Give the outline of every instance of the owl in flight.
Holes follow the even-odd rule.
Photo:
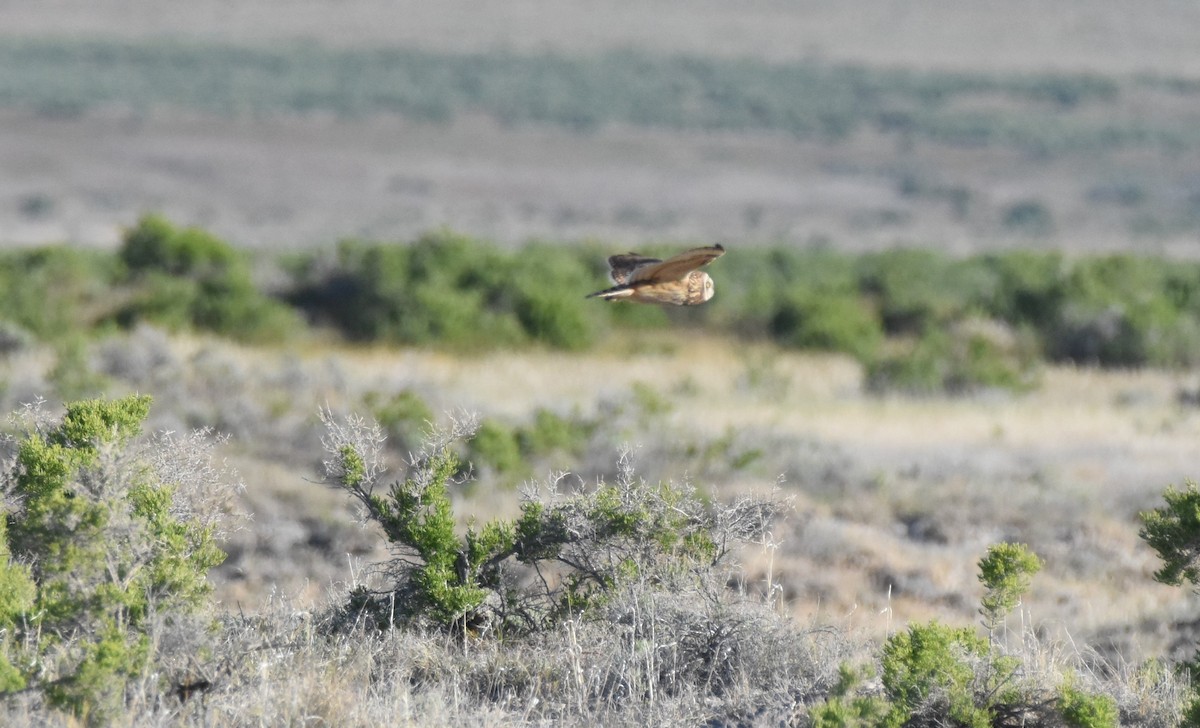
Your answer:
[[[714,294],[714,283],[708,274],[699,270],[725,253],[723,246],[717,245],[692,249],[664,260],[642,256],[633,252],[609,257],[610,277],[616,286],[587,295],[588,298],[600,297],[610,301],[621,300],[678,305],[697,305],[710,300]]]

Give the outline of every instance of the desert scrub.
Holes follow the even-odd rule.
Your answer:
[[[784,346],[847,353],[860,360],[868,360],[874,356],[883,338],[883,331],[877,315],[867,303],[856,296],[817,290],[803,293],[794,293],[778,302],[769,323],[769,331],[772,339]]]
[[[434,419],[433,412],[428,403],[416,392],[410,389],[405,389],[387,396],[377,391],[367,392],[363,398],[363,402],[387,434],[391,448],[399,452],[405,452],[414,448],[420,443],[422,435]]]
[[[990,389],[1017,391],[1028,390],[1036,381],[1036,354],[1027,337],[1019,336],[1004,324],[993,320],[964,319],[937,326],[931,326],[918,335],[892,338],[878,355],[866,363],[867,389],[874,392],[899,392],[928,395],[941,394],[962,395]]]
[[[1014,650],[995,639],[995,628],[1020,602],[1041,565],[1039,557],[1022,544],[996,543],[979,562],[979,579],[985,590],[980,609],[989,636],[985,637],[968,627],[952,627],[935,622],[915,623],[884,641],[877,668],[844,665],[829,697],[813,706],[810,715],[814,725],[823,728],[858,726],[959,726],[981,728],[997,725],[1060,725],[1104,728],[1117,725],[1118,701],[1097,691],[1084,687],[1071,667],[1090,674],[1087,661],[1079,656],[1072,663],[1048,665],[1044,655],[1031,652],[1040,644],[1032,629]],[[1174,706],[1165,704],[1155,716],[1137,715],[1151,725],[1172,723]],[[877,673],[880,677],[877,686],[868,680]]]
[[[111,254],[61,246],[51,246],[38,249],[11,251],[0,254],[0,322],[6,322],[7,329],[25,332],[42,341],[55,342],[81,336],[104,326],[121,266]],[[47,291],[54,291],[54,296],[48,296]]]
[[[495,419],[483,419],[467,444],[465,455],[473,469],[482,467],[486,476],[491,477],[502,485],[514,485],[527,479],[537,467],[548,465],[550,470],[568,467],[568,463],[584,455],[591,437],[603,424],[599,418],[578,415],[562,416],[544,408],[538,408],[528,424],[509,426]]]
[[[887,721],[891,725],[899,726],[922,714],[947,716],[957,725],[986,728],[994,716],[991,705],[977,703],[975,663],[989,656],[988,642],[967,628],[953,628],[931,622],[910,625],[908,629],[888,639],[882,651],[882,681],[892,708]]]
[[[1031,581],[1043,565],[1039,557],[1023,544],[1000,543],[991,547],[983,558],[978,562],[979,580],[986,590],[981,600],[980,612],[989,635],[993,635],[1004,618],[1020,604],[1022,596],[1028,591]]]
[[[167,434],[152,438],[141,437],[141,428],[150,408],[150,397],[132,396],[117,400],[92,400],[69,403],[60,421],[53,422],[34,406],[23,417],[24,434],[12,446],[0,477],[6,505],[5,519],[0,522],[0,629],[0,690],[38,694],[50,706],[68,711],[91,723],[101,723],[120,710],[126,685],[146,674],[154,666],[167,673],[159,647],[177,641],[165,633],[173,629],[206,629],[190,621],[210,605],[207,571],[225,558],[216,541],[223,534],[221,517],[232,487],[219,482],[226,472],[213,465],[206,432],[183,438]]]
[[[1072,679],[1067,679],[1060,688],[1056,706],[1066,726],[1073,728],[1116,728],[1120,725],[1118,707],[1115,699],[1109,696],[1092,694],[1078,688]]]
[[[628,585],[645,579],[667,584],[696,570],[713,571],[739,543],[760,540],[786,503],[778,499],[744,498],[731,505],[708,504],[687,484],[648,483],[635,477],[630,453],[621,456],[617,481],[565,491],[568,476],[525,488],[518,518],[469,524],[460,532],[449,493],[464,472],[456,452],[478,432],[473,418],[454,421],[449,429],[432,432],[421,450],[413,456],[402,479],[383,485],[382,428],[355,415],[341,420],[324,410],[327,477],[358,501],[366,519],[377,524],[398,556],[380,570],[388,582],[382,589],[359,588],[352,594],[349,613],[356,620],[365,615],[386,623],[398,620],[510,635],[538,632],[610,601]]]
[[[671,593],[641,583],[605,608],[604,620],[570,619],[540,633],[517,639],[450,639],[443,631],[416,629],[343,629],[339,609],[301,610],[287,598],[270,600],[254,614],[227,614],[217,650],[226,658],[218,689],[184,702],[166,701],[137,712],[134,724],[201,726],[224,725],[451,726],[455,725],[598,726],[793,725],[795,702],[823,689],[831,666],[846,655],[849,645],[837,630],[803,630],[753,596],[741,596],[716,582],[701,590]]]
[[[55,247],[0,255],[0,327],[64,346],[107,329],[149,321],[166,328],[202,330],[248,342],[273,342],[301,331],[301,317],[353,341],[436,347],[461,352],[540,347],[576,352],[629,341],[610,334],[638,329],[694,327],[783,346],[845,353],[866,366],[869,390],[884,392],[969,394],[982,389],[1022,390],[1036,385],[1039,361],[1105,366],[1191,366],[1200,358],[1200,263],[1129,254],[1065,259],[1058,253],[1020,251],[954,258],[929,250],[909,249],[854,255],[823,248],[742,248],[722,261],[716,302],[700,307],[605,306],[582,298],[601,283],[610,246],[530,242],[517,251],[442,229],[398,245],[346,240],[335,253],[284,257],[277,261],[289,277],[277,290],[264,290],[255,282],[250,261],[226,242],[199,228],[177,227],[158,215],[148,215],[128,231],[117,255]],[[642,252],[661,255],[676,251],[651,248]]]
[[[264,294],[253,281],[249,264],[243,255],[226,242],[199,228],[177,228],[159,215],[146,215],[125,234],[119,257],[127,272],[127,282],[134,291],[129,301],[116,315],[116,319],[127,327],[145,319],[173,329],[191,328],[210,331],[242,341],[255,342],[279,342],[299,328],[300,322],[294,310]]]
[[[1186,581],[1195,589],[1200,588],[1200,489],[1194,481],[1188,481],[1182,491],[1170,485],[1164,493],[1165,506],[1139,514],[1143,525],[1139,535],[1158,553],[1164,564],[1155,574],[1156,581],[1176,587]]]
[[[326,113],[353,118],[394,113],[423,123],[447,123],[462,114],[488,116],[503,124],[549,124],[580,132],[613,123],[662,129],[759,131],[838,140],[862,128],[943,145],[986,145],[1046,155],[1126,147],[1159,150],[1195,149],[1196,133],[1187,125],[1191,81],[1185,78],[1117,78],[1075,73],[1001,74],[880,69],[814,59],[769,63],[747,58],[722,59],[620,50],[596,54],[517,53],[510,49],[465,54],[387,47],[323,48],[313,44],[228,45],[217,43],[48,38],[9,38],[0,43],[0,104],[32,109],[47,116],[78,115],[97,105],[131,109],[139,113],[156,108],[229,116]],[[1126,118],[1118,112],[1132,98],[1150,97],[1163,111],[1153,118]]]
[[[339,246],[336,264],[324,269],[311,264],[303,270],[291,300],[315,319],[335,325],[350,340],[379,341],[413,345],[436,344],[447,348],[470,351],[535,343],[566,350],[586,349],[594,343],[605,315],[602,308],[585,302],[581,293],[596,283],[587,258],[569,247],[530,243],[518,254],[463,235],[444,230],[427,234],[407,246],[346,242]]]
[[[1169,486],[1164,493],[1165,506],[1140,513],[1142,525],[1139,535],[1162,558],[1163,564],[1155,573],[1155,580],[1168,585],[1177,586],[1187,582],[1195,592],[1200,590],[1200,490],[1195,481],[1188,480],[1182,490]],[[1183,717],[1182,725],[1193,727],[1200,726],[1200,654],[1198,650],[1189,663],[1193,695]]]

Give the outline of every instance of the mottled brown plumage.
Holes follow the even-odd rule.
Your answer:
[[[725,250],[720,244],[686,251],[664,261],[632,253],[611,256],[608,260],[611,270],[610,275],[616,286],[588,295],[612,301],[616,300],[677,305],[696,305],[710,300],[714,293],[714,283],[707,273],[697,270],[724,254]]]

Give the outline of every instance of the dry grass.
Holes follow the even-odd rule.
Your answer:
[[[460,358],[432,351],[317,347],[285,353],[142,330],[121,343],[99,345],[95,361],[110,375],[113,394],[134,388],[157,396],[153,426],[225,426],[240,433],[222,449],[247,486],[240,503],[254,518],[231,535],[229,561],[213,574],[222,611],[233,621],[230,640],[260,641],[226,648],[247,658],[225,681],[227,691],[181,707],[147,703],[151,724],[253,725],[313,719],[361,726],[404,715],[412,725],[584,723],[599,714],[615,724],[711,718],[702,699],[684,693],[632,712],[588,713],[562,702],[548,706],[549,695],[593,695],[612,673],[632,669],[643,652],[570,652],[598,636],[558,634],[563,643],[511,653],[482,645],[459,657],[436,637],[409,634],[330,642],[316,638],[305,619],[387,554],[379,533],[361,527],[346,497],[320,483],[318,407],[361,412],[365,392],[417,391],[442,413],[464,408],[507,422],[526,422],[538,406],[577,418],[609,413],[639,385],[668,404],[666,411],[629,418],[590,445],[582,460],[612,462],[623,440],[639,446],[639,471],[648,478],[686,479],[719,498],[772,487],[782,474],[784,491],[796,497],[796,510],[772,532],[772,543],[742,553],[741,587],[791,616],[791,625],[830,628],[845,638],[876,641],[911,622],[935,618],[955,624],[977,624],[976,560],[997,540],[1027,542],[1046,562],[1020,612],[1019,621],[1058,653],[1053,660],[1105,665],[1099,673],[1126,707],[1176,687],[1129,687],[1150,679],[1133,668],[1143,658],[1175,650],[1175,624],[1195,614],[1185,594],[1153,583],[1154,557],[1137,537],[1136,511],[1156,505],[1164,485],[1190,477],[1200,412],[1176,401],[1178,391],[1196,387],[1191,374],[1049,369],[1034,393],[959,399],[876,398],[862,393],[859,367],[846,360],[681,335],[615,344],[613,350],[588,356],[533,351]],[[456,495],[458,513],[485,519],[513,513],[519,496],[485,481]],[[0,361],[0,381],[39,381],[37,354]],[[830,669],[865,648],[808,642]],[[722,458],[752,444],[762,453],[746,467],[732,467]],[[782,712],[797,695],[744,698]],[[276,629],[287,635],[281,650],[265,646]],[[583,671],[583,693],[562,692]]]
[[[623,441],[636,446],[641,472],[648,478],[686,479],[720,497],[771,487],[778,479],[799,499],[795,515],[776,528],[778,550],[745,556],[752,584],[766,581],[769,560],[791,611],[799,617],[880,633],[890,625],[931,616],[958,623],[973,623],[979,591],[974,564],[992,542],[1025,541],[1047,561],[1027,604],[1037,622],[1085,641],[1101,634],[1131,659],[1165,650],[1173,639],[1168,625],[1192,612],[1185,594],[1153,583],[1154,556],[1137,538],[1137,511],[1157,506],[1165,486],[1193,476],[1200,412],[1177,401],[1177,392],[1196,387],[1191,374],[1047,369],[1040,389],[1023,396],[991,395],[961,399],[876,398],[862,393],[859,367],[842,358],[792,353],[706,338],[655,336],[653,341],[617,343],[611,351],[588,356],[533,351],[460,358],[433,351],[329,348],[282,353],[193,338],[170,339],[162,362],[176,376],[166,379],[127,364],[112,390],[138,389],[157,396],[153,427],[213,426],[236,435],[226,449],[246,484],[243,506],[255,515],[250,527],[233,534],[230,561],[216,574],[223,603],[251,612],[271,592],[313,599],[332,582],[351,581],[352,564],[379,560],[383,543],[375,532],[360,528],[350,502],[321,483],[318,407],[364,412],[363,394],[417,391],[437,413],[467,410],[514,424],[530,421],[536,408],[547,408],[566,417],[615,419],[570,466],[586,478],[605,475]],[[484,481],[457,495],[459,513],[484,519],[516,512],[517,494]],[[666,411],[644,415],[628,404],[636,386],[667,403]],[[26,355],[0,376],[37,379]],[[731,467],[729,459],[753,452],[745,466]]]
[[[1187,374],[1047,370],[1042,388],[1030,395],[960,399],[877,399],[860,394],[857,367],[841,359],[742,349],[716,340],[678,341],[664,353],[619,353],[590,357],[549,354],[496,354],[469,361],[410,351],[397,358],[382,351],[350,353],[344,361],[355,382],[387,377],[431,391],[456,393],[449,398],[485,413],[518,418],[538,406],[585,411],[641,382],[672,402],[665,430],[640,433],[637,438],[715,438],[731,430],[764,444],[770,452],[762,465],[712,484],[719,493],[768,483],[781,473],[803,498],[797,517],[784,531],[774,562],[798,615],[829,619],[859,611],[852,625],[877,630],[882,624],[869,616],[887,608],[897,623],[932,615],[959,622],[972,622],[978,590],[974,564],[989,544],[1003,539],[1029,542],[1049,563],[1030,600],[1037,620],[1080,635],[1123,624],[1170,621],[1186,609],[1182,593],[1152,583],[1155,560],[1137,538],[1136,511],[1157,505],[1162,488],[1191,476],[1200,415],[1176,402],[1175,393],[1191,383]],[[1137,655],[1162,648],[1161,635],[1135,636]]]
[[[1129,722],[1160,726],[1178,700],[1178,683],[1138,671],[1141,657],[1184,652],[1175,627],[1196,614],[1195,599],[1153,583],[1154,558],[1137,537],[1137,511],[1157,505],[1164,486],[1195,476],[1200,410],[1177,397],[1200,387],[1194,374],[1048,368],[1032,394],[952,399],[876,398],[863,394],[860,369],[846,360],[682,335],[618,342],[603,353],[501,352],[467,359],[429,351],[320,347],[280,352],[142,331],[93,353],[114,394],[136,389],[156,396],[152,427],[183,432],[208,425],[233,436],[224,451],[247,485],[240,503],[255,517],[229,541],[230,560],[213,575],[228,623],[221,650],[242,657],[223,672],[222,690],[186,703],[164,702],[157,685],[146,684],[129,725],[495,725],[696,723],[714,717],[703,697],[685,691],[623,712],[599,702],[613,674],[642,679],[657,652],[581,625],[515,652],[415,633],[319,639],[312,625],[328,594],[354,581],[361,565],[387,557],[380,535],[360,526],[345,496],[320,484],[319,407],[362,411],[363,394],[415,390],[439,412],[465,409],[519,424],[541,406],[567,416],[598,416],[624,405],[623,418],[580,459],[585,476],[602,475],[624,440],[639,446],[646,477],[686,479],[720,497],[784,482],[798,508],[773,534],[777,546],[743,554],[745,589],[755,594],[777,584],[797,639],[786,643],[813,695],[842,658],[865,655],[880,636],[931,616],[960,625],[977,621],[976,560],[997,540],[1025,541],[1047,561],[1012,628],[1028,668],[1044,676],[1093,664],[1082,680],[1116,695]],[[867,132],[833,145],[765,135],[694,134],[607,127],[587,136],[546,128],[506,128],[475,118],[440,128],[390,119],[216,119],[107,111],[69,120],[5,111],[0,124],[0,239],[7,244],[58,242],[111,246],[139,213],[151,208],[264,251],[311,249],[347,235],[400,240],[441,224],[500,241],[601,238],[621,246],[665,239],[808,242],[821,237],[847,249],[874,249],[911,241],[960,253],[1030,244],[997,228],[1002,209],[1016,200],[1037,199],[1053,210],[1058,230],[1045,243],[1074,253],[1134,249],[1195,257],[1195,226],[1137,239],[1129,215],[1171,221],[1193,191],[1197,155],[1137,150],[1105,157],[1036,158],[1006,150],[908,145]],[[255,0],[230,5],[203,0],[162,11],[151,3],[114,0],[0,3],[0,33],[7,35],[189,36],[252,43],[314,39],[329,44],[422,45],[442,51],[488,49],[596,51],[617,47],[771,59],[820,58],[879,66],[1006,71],[1082,70],[1121,75],[1151,70],[1179,77],[1200,74],[1200,9],[1170,0],[1130,7],[1112,0],[1006,4],[941,1],[923,4],[696,0],[504,3],[485,18],[478,2]],[[35,348],[0,360],[0,403],[6,411],[45,392],[53,356]],[[457,496],[460,514],[511,515],[518,496],[486,482]],[[789,695],[747,677],[725,705],[770,704],[775,723],[786,722]],[[960,216],[942,199],[901,194],[899,179],[970,193],[971,214]],[[1129,183],[1146,194],[1137,211],[1095,203],[1090,192]],[[638,421],[627,405],[636,384],[670,404],[665,412]],[[57,724],[30,702],[3,715],[14,726]],[[733,468],[728,454],[761,451],[747,466]],[[49,203],[41,217],[18,212],[31,199]],[[664,605],[662,616],[694,625]]]
[[[799,714],[800,703],[826,690],[838,664],[862,647],[829,630],[798,630],[754,603],[723,611],[704,601],[642,590],[630,596],[637,604],[614,604],[612,611],[627,610],[626,618],[606,624],[573,621],[529,641],[501,644],[406,630],[328,634],[320,612],[298,611],[279,601],[254,618],[228,617],[211,651],[219,657],[189,678],[207,680],[211,685],[186,701],[163,695],[153,681],[132,690],[130,712],[112,725],[160,726],[395,725],[413,726],[690,725],[736,720],[777,724]],[[12,727],[74,724],[68,719],[42,711],[31,701],[25,710],[11,703],[0,715]]]

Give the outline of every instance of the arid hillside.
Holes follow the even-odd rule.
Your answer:
[[[1196,652],[1197,598],[1154,579],[1163,562],[1139,532],[1168,489],[1200,475],[1200,6],[1178,0],[951,1],[478,0],[0,1],[0,412],[25,412],[0,427],[6,534],[42,550],[0,551],[0,583],[32,585],[0,605],[0,724],[271,725],[835,725],[883,724],[960,725],[1174,725],[1194,696],[1179,665]],[[632,249],[655,255],[720,242],[711,303],[669,311],[583,298],[606,285],[606,256]],[[106,604],[146,572],[104,562],[104,547],[139,542],[145,554],[168,543],[191,569],[191,631],[164,600]],[[72,591],[41,577],[67,543],[115,523],[127,531],[92,540],[97,599],[57,602],[58,636],[44,638],[33,607]],[[1041,558],[1003,608],[987,609],[981,561],[998,543]],[[70,401],[129,396],[120,427],[146,431],[100,447],[69,432],[118,433],[107,421],[53,424]],[[134,505],[126,521],[93,515],[88,533],[51,516],[75,508],[78,493]],[[170,518],[196,516],[229,556],[191,554]],[[125,653],[89,685],[70,672],[115,633]],[[170,504],[185,487],[218,479],[232,500]],[[959,685],[926,668],[907,691],[895,668],[954,663]],[[601,565],[560,555],[609,537]],[[924,656],[904,640],[923,629],[947,651]],[[422,500],[403,490],[433,483],[447,494]],[[437,440],[464,421],[472,435]]]
[[[259,2],[235,4],[199,2],[168,11],[150,2],[134,13],[127,2],[8,4],[0,8],[0,48],[7,58],[0,96],[0,237],[6,245],[57,242],[111,246],[140,213],[157,210],[257,249],[312,249],[345,237],[404,240],[439,225],[510,244],[534,238],[557,240],[782,242],[868,250],[903,244],[970,252],[1000,247],[1049,246],[1076,251],[1132,249],[1195,257],[1200,161],[1195,133],[1198,13],[1185,3],[1157,2],[1130,10],[1119,4],[996,5],[982,2],[906,4],[874,0],[851,10],[838,3],[509,3]],[[405,96],[411,64],[383,74],[379,66],[392,52],[424,53],[416,107]],[[450,80],[464,59],[495,72],[494,78]],[[632,53],[645,58],[645,70],[604,70]],[[362,106],[374,94],[401,94],[398,100]],[[653,76],[658,87],[633,89],[640,78]],[[463,90],[491,100],[454,101]],[[697,102],[730,117],[704,117]]]

